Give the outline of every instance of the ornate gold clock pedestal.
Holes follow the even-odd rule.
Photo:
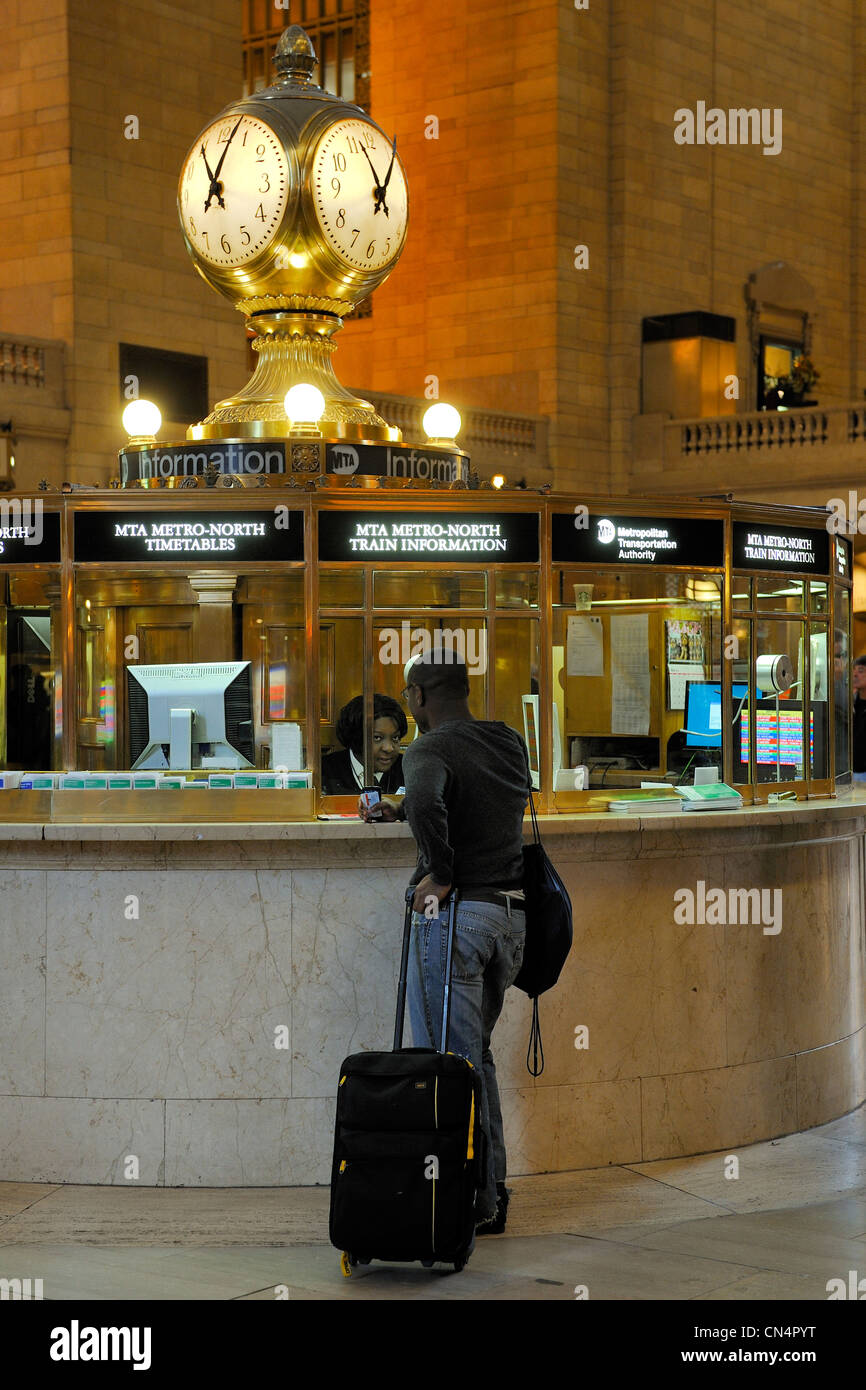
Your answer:
[[[189,440],[286,438],[292,432],[282,404],[288,389],[302,382],[318,387],[326,401],[319,427],[323,439],[398,443],[402,433],[386,423],[369,402],[354,396],[339,383],[332,370],[333,338],[346,314],[386,280],[404,248],[408,216],[408,189],[396,145],[361,109],[325,91],[311,81],[316,56],[308,35],[296,24],[283,31],[274,61],[280,76],[273,86],[231,105],[205,128],[188,154],[179,181],[178,206],[185,242],[199,274],[246,316],[259,362],[251,379],[238,394],[220,402],[205,420],[188,428]]]
[[[368,402],[351,394],[335,377],[331,360],[336,346],[331,338],[342,325],[342,320],[334,315],[272,310],[247,320],[259,336],[250,344],[259,357],[256,369],[248,384],[236,395],[220,402],[204,421],[187,429],[188,439],[285,437],[291,432],[282,401],[290,387],[301,382],[318,387],[325,399],[325,412],[319,427],[324,436],[352,441],[400,442],[402,436],[400,430],[387,424]]]

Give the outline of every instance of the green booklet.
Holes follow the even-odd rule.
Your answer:
[[[722,782],[717,782],[697,785],[677,786],[675,790],[688,801],[712,802],[734,798],[741,801],[741,795],[737,790]]]

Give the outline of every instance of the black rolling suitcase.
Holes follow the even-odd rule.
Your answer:
[[[343,1252],[342,1269],[347,1277],[355,1265],[369,1263],[373,1258],[385,1261],[421,1261],[427,1268],[437,1262],[453,1263],[456,1272],[463,1268],[474,1244],[475,1194],[484,1177],[484,1141],[480,1125],[481,1079],[470,1061],[447,1051],[457,891],[452,894],[449,906],[445,985],[440,1049],[402,1047],[413,889],[407,895],[394,1040],[392,1052],[363,1052],[348,1057],[342,1065],[338,1090],[329,1228],[331,1243]]]

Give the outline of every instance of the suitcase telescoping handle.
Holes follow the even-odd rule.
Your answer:
[[[393,1048],[394,1052],[402,1047],[412,916],[415,887],[410,885],[406,892],[406,902]],[[444,1053],[447,1049],[450,1018],[453,959],[458,891],[453,889],[448,902],[448,924],[443,996],[443,1006],[440,1051]]]

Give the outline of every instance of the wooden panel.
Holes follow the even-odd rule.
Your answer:
[[[76,633],[76,764],[79,769],[101,771],[116,767],[117,698],[115,656],[115,617],[113,608],[86,607],[82,605],[77,610]]]

